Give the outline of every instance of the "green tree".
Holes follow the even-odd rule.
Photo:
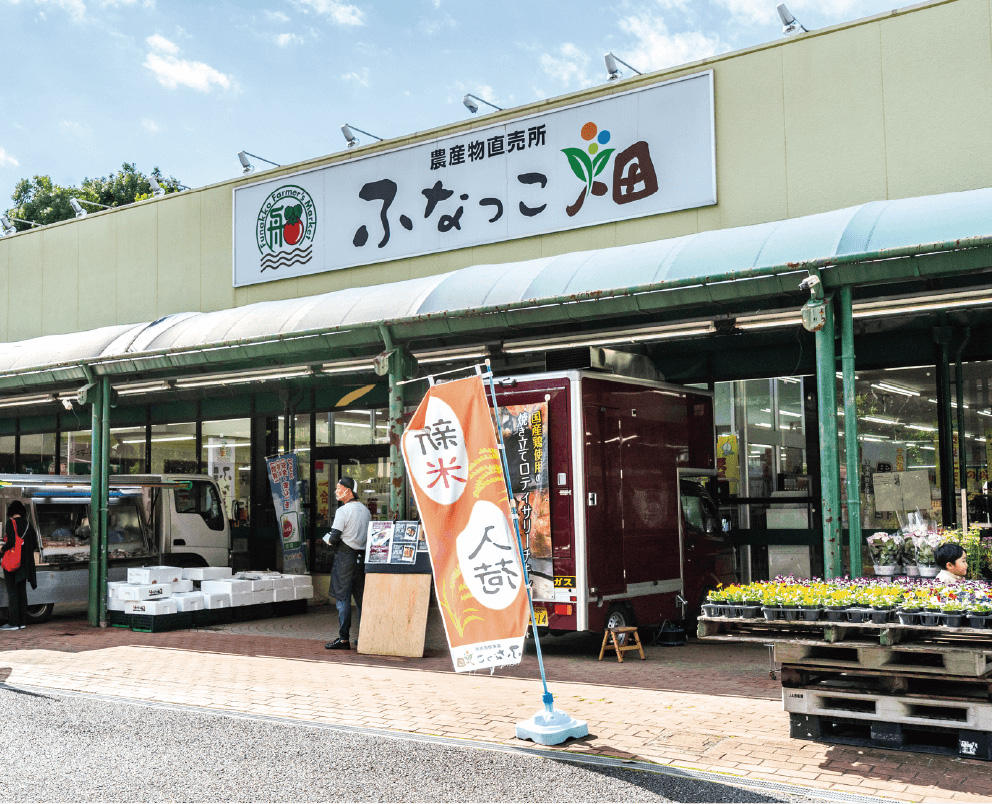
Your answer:
[[[37,175],[30,179],[22,179],[16,184],[12,199],[14,205],[6,211],[7,215],[45,225],[75,217],[70,202],[72,198],[94,202],[112,207],[122,206],[151,197],[153,193],[147,176],[139,171],[134,163],[124,163],[120,170],[108,176],[93,179],[85,178],[79,187],[56,185],[48,175]],[[160,169],[156,166],[150,173],[166,193],[178,192],[184,186],[174,177],[164,177]],[[13,221],[18,230],[30,229],[29,224]],[[89,206],[83,202],[82,207],[88,211],[99,211],[100,207]]]

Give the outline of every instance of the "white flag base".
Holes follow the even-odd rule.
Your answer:
[[[540,745],[558,745],[571,738],[581,738],[589,735],[587,723],[576,719],[563,712],[551,709],[551,711],[543,710],[535,714],[532,718],[517,723],[515,731],[517,739],[529,739]]]

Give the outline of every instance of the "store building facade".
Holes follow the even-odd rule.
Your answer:
[[[987,479],[992,420],[992,281],[992,13],[988,0],[941,0],[468,121],[0,238],[0,472],[89,472],[91,411],[76,398],[83,385],[113,387],[107,456],[112,473],[207,471],[221,479],[244,565],[274,566],[278,542],[263,458],[296,450],[304,479],[312,571],[327,571],[318,537],[332,513],[333,484],[342,472],[357,475],[378,517],[412,515],[394,437],[423,386],[405,380],[489,360],[499,375],[589,366],[591,346],[631,355],[669,381],[702,385],[715,392],[723,510],[754,576],[804,565],[831,574],[844,567],[849,495],[864,528],[895,527],[890,512],[874,510],[873,473],[925,468],[931,479],[930,515],[948,524],[959,521],[959,491],[980,494]],[[812,275],[827,298],[827,326],[814,334],[803,327],[799,311],[811,297],[799,282]]]

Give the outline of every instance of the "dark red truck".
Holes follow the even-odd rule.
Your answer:
[[[707,590],[736,580],[734,552],[724,539],[717,510],[701,480],[715,476],[715,436],[712,395],[706,391],[585,371],[565,371],[495,380],[499,413],[530,566],[538,622],[554,632],[600,630],[609,625],[654,624],[694,615]]]

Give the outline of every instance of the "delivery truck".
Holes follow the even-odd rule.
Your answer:
[[[724,536],[716,506],[706,487],[715,480],[715,434],[712,393],[660,382],[574,370],[494,379],[499,425],[502,431],[534,595],[537,624],[555,633],[679,621],[696,613],[708,590],[736,580],[735,552]]]
[[[230,530],[215,480],[205,475],[128,475],[110,477],[107,520],[108,580],[125,580],[128,567],[155,564],[186,567],[230,565]],[[85,603],[88,597],[91,524],[93,515],[88,476],[0,475],[0,504],[4,513],[13,500],[23,501],[40,541],[36,558],[38,587],[28,587],[28,624],[43,622],[51,616],[55,603]],[[6,590],[0,587],[0,608],[7,607]]]

